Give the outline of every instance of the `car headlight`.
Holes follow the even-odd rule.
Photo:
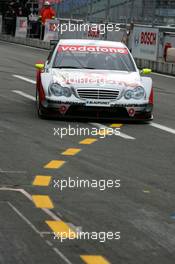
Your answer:
[[[124,95],[125,99],[129,100],[129,99],[133,98],[131,99],[141,99],[145,96],[145,92],[144,88],[139,86],[140,87],[137,87],[132,90],[126,90],[126,91]]]
[[[70,97],[72,94],[71,89],[66,87],[63,87],[63,96],[68,97]]]
[[[62,86],[56,83],[54,83],[50,85],[49,90],[49,95],[60,96],[70,97],[72,94],[72,93],[70,89],[71,88],[66,87],[62,87]]]
[[[124,95],[125,99],[131,99],[133,95],[133,91],[131,90],[127,90]]]

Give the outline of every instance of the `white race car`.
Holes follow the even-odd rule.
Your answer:
[[[141,74],[136,65],[133,58],[128,49],[123,43],[118,42],[95,40],[68,39],[58,41],[50,53],[46,63],[36,63],[37,73],[36,96],[38,115],[41,117],[52,115],[59,117],[71,117],[96,118],[107,119],[105,118],[131,120],[151,120],[153,107],[153,94],[152,79],[149,77],[144,77],[141,75],[151,73],[150,69],[143,69]]]

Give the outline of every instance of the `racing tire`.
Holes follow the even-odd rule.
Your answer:
[[[146,121],[147,123],[148,124],[152,122],[154,118],[153,114],[152,114],[149,120]]]
[[[154,118],[153,114],[150,114],[152,115],[148,118],[145,118],[147,119],[140,121],[144,124],[150,124]]]
[[[37,114],[40,119],[45,119],[45,116],[42,110],[39,96],[38,90],[36,88],[36,104]]]

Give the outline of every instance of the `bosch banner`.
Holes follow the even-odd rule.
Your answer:
[[[27,36],[27,17],[17,17],[16,30],[15,37],[19,37],[26,38]]]
[[[159,34],[159,30],[155,28],[148,28],[138,27],[134,27],[133,33],[132,46],[132,53],[135,58],[145,59],[153,61],[156,61],[157,59],[158,50]]]

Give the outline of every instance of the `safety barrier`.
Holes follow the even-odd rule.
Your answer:
[[[100,34],[100,23],[95,31],[93,27],[95,25],[93,24],[86,22],[87,27],[85,27],[85,30],[71,30],[67,26],[71,23],[73,28],[82,24],[85,23],[83,20],[69,19],[48,20],[45,27],[45,32],[44,41],[37,39],[27,38],[27,18],[20,17],[22,18],[17,18],[17,22],[16,37],[0,34],[0,40],[21,44],[34,47],[46,49],[50,50],[50,39],[78,38],[91,39],[105,39],[115,41],[122,41],[128,45],[130,49],[135,45],[134,50],[132,52],[135,58],[137,64],[139,68],[151,68],[153,71],[162,73],[167,74],[175,75],[175,48],[167,48],[167,57],[166,55],[167,62],[164,61],[163,52],[165,48],[167,41],[173,43],[174,38],[174,34],[170,33],[163,33],[156,29],[143,27],[139,27],[135,30],[131,30],[129,36],[127,33],[126,28],[121,29],[118,31],[106,31],[107,24],[105,24],[105,34]],[[142,53],[141,55],[141,50],[137,50],[140,40],[142,43],[142,50],[144,47],[144,57]],[[148,54],[155,55],[149,58]],[[59,32],[61,27],[63,32]],[[167,38],[162,38],[164,34]],[[158,37],[159,41],[157,43]],[[152,43],[152,47],[150,47]]]
[[[174,75],[175,77],[175,63],[166,62],[160,61],[162,60],[156,61],[151,61],[143,59],[139,59],[135,58],[136,63],[139,68],[151,68],[154,72],[158,72],[160,73]],[[0,40],[10,42],[24,45],[43,49],[50,50],[50,43],[38,39],[22,38],[18,37],[13,37],[8,35],[0,34]]]
[[[49,42],[51,41],[49,40],[56,40],[58,39],[58,35],[57,28],[59,26],[60,22],[58,19],[53,19],[55,20],[46,20],[45,28],[44,35],[44,41]],[[44,29],[44,28],[42,29],[43,31]]]
[[[0,34],[0,40],[2,41],[9,42],[17,44],[19,44],[32,47],[45,49],[50,50],[50,43],[48,42],[43,41],[39,39],[25,38],[18,37],[14,37],[10,35]]]
[[[120,29],[117,24],[113,23],[110,23],[110,25],[106,23],[98,24],[94,23],[90,23],[82,20],[74,19],[58,18],[60,19],[52,20],[48,20],[46,21],[44,38],[45,41],[49,41],[52,39],[68,39],[66,38],[73,39],[95,39],[106,40],[106,39],[114,41],[121,41],[123,40],[125,35],[126,35],[126,29]]]
[[[17,37],[26,38],[27,36],[27,27],[28,29],[27,17],[17,17],[16,24],[16,31],[15,36]]]
[[[141,59],[145,59],[153,61],[157,61],[158,56],[159,40],[159,30],[158,28],[154,28],[139,26],[135,26],[133,31],[132,42],[132,52],[134,57]]]
[[[151,61],[143,59],[139,59],[135,58],[136,63],[137,65],[140,69],[145,68],[151,68],[153,72],[164,73],[162,74],[174,75],[175,77],[175,63],[160,61]]]
[[[0,35],[2,32],[2,15],[0,15]]]
[[[172,62],[175,63],[175,48],[168,48],[167,51],[166,61],[168,62]]]

